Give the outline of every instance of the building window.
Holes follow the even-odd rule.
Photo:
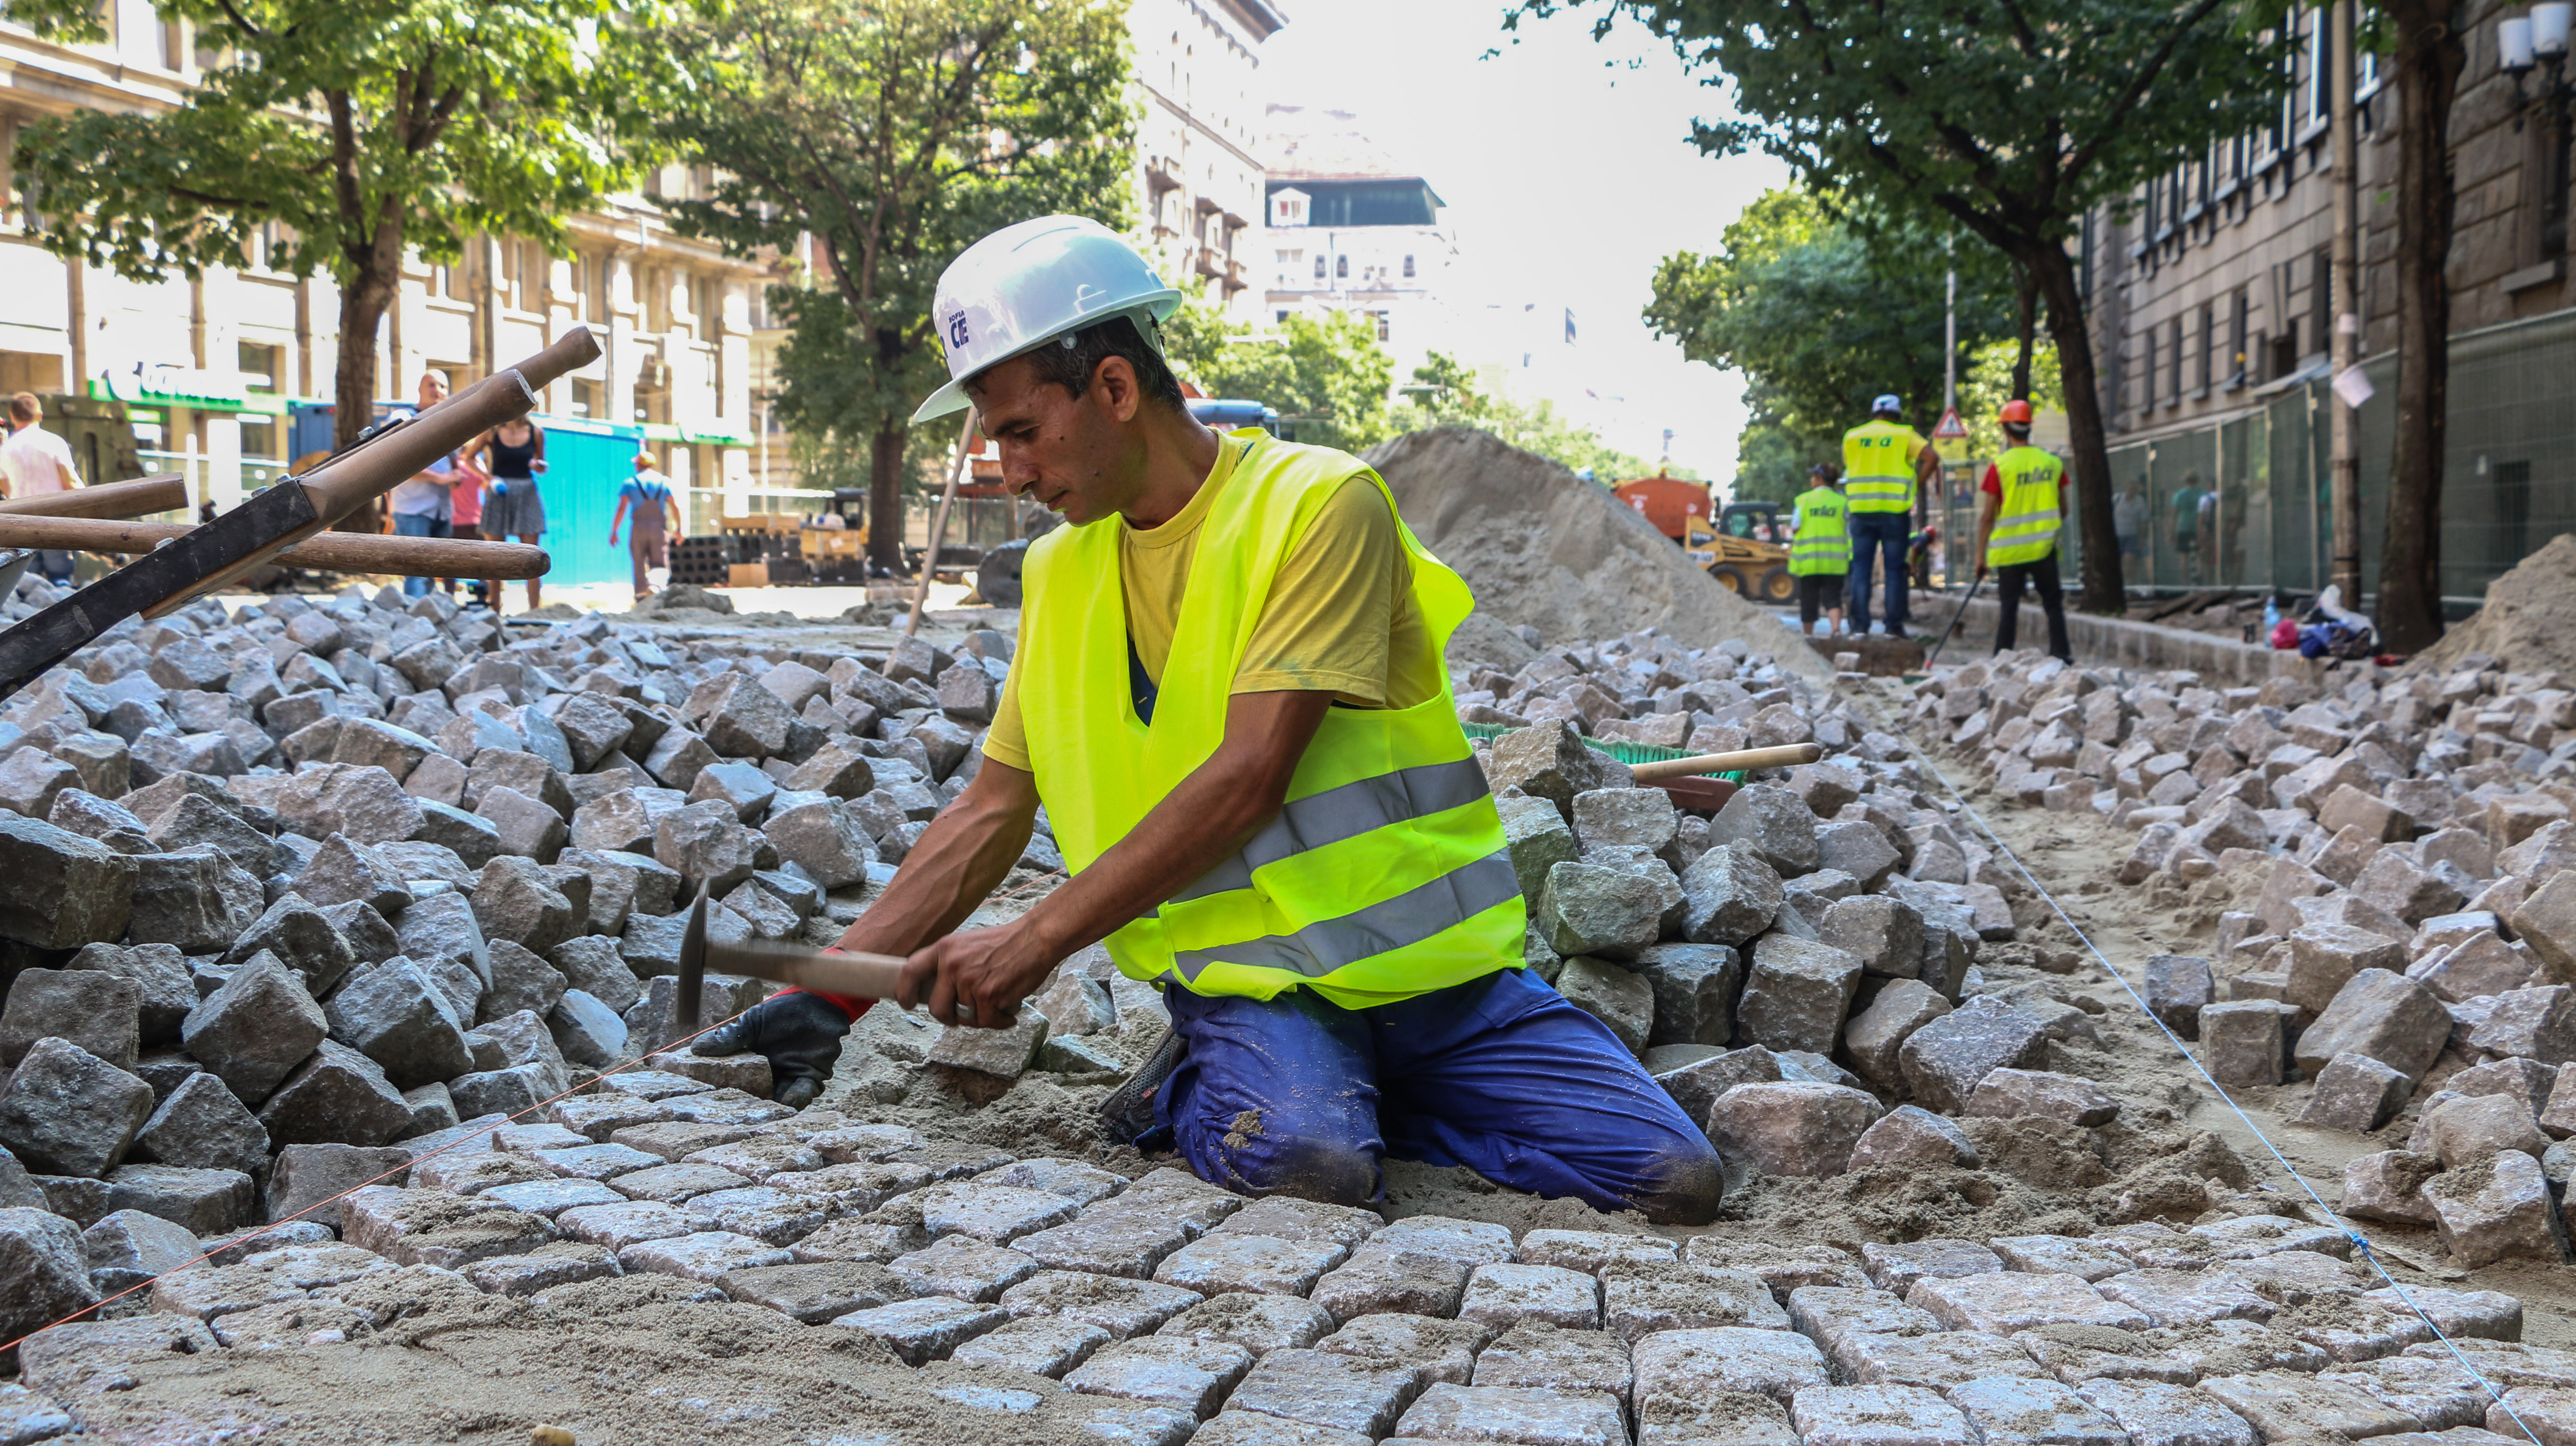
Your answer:
[[[1408,253],[1404,256],[1402,266],[1402,276],[1407,279],[1413,279],[1416,275],[1416,260],[1413,254]]]
[[[1314,260],[1313,274],[1315,280],[1320,281],[1327,279],[1327,259],[1319,253]]]
[[[576,417],[594,418],[601,415],[603,404],[601,396],[602,385],[599,381],[576,378],[570,384],[570,414]]]
[[[1284,325],[1290,317],[1290,311],[1283,309],[1275,311],[1275,323]]]
[[[2216,366],[2215,357],[2220,341],[2220,334],[2215,321],[2215,307],[2205,303],[2199,309],[2198,321],[2201,345],[2198,352],[2196,397],[2206,396],[2211,387]]]
[[[2143,353],[2141,373],[2141,399],[2140,410],[2142,415],[2152,412],[2156,403],[2157,350],[2155,327],[2149,326],[2140,333]]]
[[[2234,390],[2246,384],[2248,377],[2248,330],[2250,318],[2250,296],[2247,288],[2239,287],[2231,297],[2231,318],[2229,330],[2229,354],[2227,361],[2226,390]]]
[[[1390,340],[1390,330],[1388,313],[1381,311],[1372,313],[1374,318],[1377,338],[1381,343]]]
[[[2309,354],[2322,354],[2331,350],[2332,298],[2331,258],[2329,249],[2321,248],[2312,255],[2311,281]]]
[[[1350,274],[1350,257],[1345,254],[1335,257],[1335,272],[1337,279],[1347,279]]]
[[[243,342],[237,344],[237,367],[241,374],[241,383],[245,391],[275,393],[283,390],[285,379],[281,374],[283,349],[273,345]]]
[[[2170,323],[2169,352],[2170,356],[2170,371],[2167,406],[2177,406],[2184,399],[2185,355],[2184,338],[2185,318],[2177,315]]]

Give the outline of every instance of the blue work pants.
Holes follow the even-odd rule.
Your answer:
[[[397,512],[393,514],[396,536],[443,538],[451,535],[451,524],[446,520],[431,514]],[[419,599],[430,591],[430,579],[425,576],[413,576],[404,578],[403,590],[406,597]]]
[[[1723,1187],[1718,1156],[1706,1137],[1607,1028],[1526,969],[1509,969],[1396,1004],[1345,1011],[1300,988],[1267,1001],[1164,991],[1184,1055],[1155,1100],[1157,1123],[1172,1130],[1180,1152],[1201,1178],[1239,1190],[1369,1206],[1383,1197],[1382,1156],[1469,1169],[1497,1184],[1550,1197],[1576,1197],[1602,1210],[1642,1209],[1655,1220],[1699,1224],[1713,1218]]]
[[[1849,578],[1849,626],[1855,635],[1866,634],[1870,629],[1872,590],[1871,576],[1873,560],[1882,563],[1885,575],[1887,632],[1891,635],[1904,635],[1909,617],[1908,601],[1907,554],[1910,541],[1910,512],[1851,512],[1848,516],[1851,551]]]

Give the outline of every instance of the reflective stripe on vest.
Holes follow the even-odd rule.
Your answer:
[[[1986,561],[1991,568],[2036,562],[2056,547],[2061,526],[2060,493],[2063,465],[2054,455],[2033,446],[2013,447],[1995,461],[2001,495],[1995,525],[1987,544]]]
[[[1799,495],[1789,569],[1793,575],[1820,575],[1848,573],[1849,548],[1845,522],[1845,498],[1828,488],[1812,488]]]
[[[1444,686],[1440,695],[1408,709],[1330,708],[1294,773],[1283,810],[1236,853],[1104,941],[1122,973],[1210,994],[1265,998],[1301,985],[1346,1008],[1388,1003],[1523,964],[1526,914],[1494,804]],[[1227,445],[1248,445],[1202,524],[1150,725],[1128,704],[1126,626],[1119,572],[1121,521],[1058,529],[1032,545],[1024,570],[1023,640],[1014,664],[1036,782],[1070,869],[1078,874],[1127,834],[1221,742],[1231,684],[1279,567],[1332,492],[1354,477],[1386,494],[1383,482],[1350,455],[1242,432]],[[1433,656],[1473,605],[1465,586],[1398,521]]]
[[[1910,510],[1915,479],[1915,463],[1908,451],[1909,442],[1920,445],[1911,429],[1901,424],[1873,420],[1846,432],[1843,442],[1844,470],[1843,495],[1851,513],[1900,512]]]

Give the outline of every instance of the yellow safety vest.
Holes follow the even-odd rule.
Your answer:
[[[1906,512],[1911,509],[1916,476],[1914,459],[1925,443],[1912,429],[1901,424],[1874,420],[1847,431],[1843,441],[1844,470],[1843,489],[1850,513]]]
[[[2063,465],[2057,457],[2041,449],[2025,445],[2009,449],[1995,461],[2001,495],[1995,525],[1987,543],[1986,559],[1990,568],[2032,563],[2050,554],[2056,546],[2061,527],[2060,493]]]
[[[1444,684],[1438,696],[1405,709],[1330,708],[1294,773],[1283,811],[1239,851],[1104,941],[1128,977],[1179,984],[1200,995],[1268,998],[1300,985],[1347,1009],[1392,1002],[1524,965],[1525,910],[1494,802]],[[1381,478],[1347,453],[1275,440],[1248,429],[1252,441],[1203,523],[1149,727],[1132,705],[1117,526],[1062,527],[1033,543],[1024,564],[1023,646],[1014,664],[1035,779],[1069,869],[1078,874],[1124,837],[1221,743],[1232,684],[1281,564],[1342,482],[1358,475],[1393,500]],[[1474,605],[1464,581],[1426,550],[1397,518],[1432,658]]]
[[[1849,547],[1845,523],[1846,499],[1829,487],[1812,487],[1797,496],[1794,529],[1789,568],[1793,575],[1846,574],[1849,568]]]

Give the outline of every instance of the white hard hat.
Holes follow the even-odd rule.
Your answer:
[[[938,282],[932,314],[952,379],[916,409],[915,424],[971,405],[963,390],[967,378],[1060,335],[1121,315],[1132,316],[1149,344],[1159,345],[1153,325],[1177,309],[1183,294],[1164,285],[1147,261],[1128,243],[1094,220],[1057,214],[1014,224],[982,238],[951,263]]]
[[[1902,407],[1902,399],[1894,394],[1882,394],[1873,400],[1872,411],[1900,411]]]

